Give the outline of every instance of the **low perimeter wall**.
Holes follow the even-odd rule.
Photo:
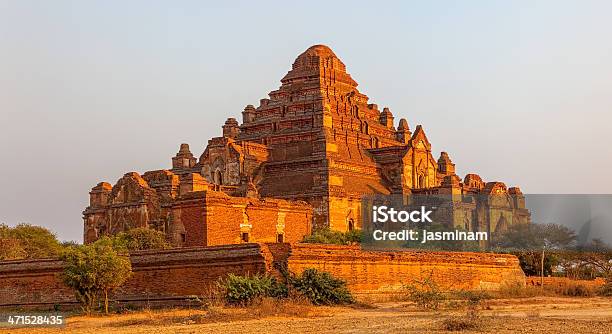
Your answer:
[[[418,278],[430,276],[445,289],[496,289],[505,284],[525,284],[525,277],[515,256],[508,255],[475,253],[416,252],[412,251],[392,252],[364,251],[354,246],[337,246],[306,244],[244,244],[234,245],[138,252],[131,254],[134,275],[117,292],[114,298],[121,304],[153,304],[170,305],[184,302],[192,296],[206,296],[218,279],[230,273],[242,274],[265,273],[279,274],[277,269],[280,265],[285,266],[292,272],[299,273],[307,268],[315,268],[329,272],[335,276],[346,280],[351,291],[357,294],[379,293],[392,291]],[[61,282],[62,261],[55,259],[0,261],[0,308],[47,308],[76,305],[73,292]]]
[[[336,277],[340,277],[346,280],[351,290],[357,293],[377,293],[396,290],[402,286],[424,278],[430,277],[442,288],[449,290],[496,290],[504,285],[525,284],[525,276],[520,267],[518,259],[514,255],[483,253],[436,252],[399,251],[394,252],[386,251],[364,251],[357,247],[305,244],[301,244],[293,247],[287,262],[290,271],[298,273],[307,268],[315,268],[332,273]]]

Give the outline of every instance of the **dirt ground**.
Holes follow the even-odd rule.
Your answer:
[[[462,310],[420,311],[409,303],[403,302],[386,302],[354,307],[316,307],[305,305],[266,305],[253,308],[211,308],[207,310],[155,310],[105,316],[69,316],[67,326],[62,329],[52,328],[0,329],[0,333],[162,333],[279,333],[446,333],[442,324],[443,320],[453,316],[462,317],[466,312]],[[518,299],[500,299],[487,301],[480,313],[480,328],[467,332],[493,333],[610,333],[612,328],[612,298],[577,298],[537,297]]]

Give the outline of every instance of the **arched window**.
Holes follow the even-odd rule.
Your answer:
[[[423,175],[419,175],[418,178],[418,187],[420,188],[424,188],[425,186],[425,176]]]
[[[354,224],[354,220],[351,218],[349,218],[348,221],[348,231],[353,231],[355,227]]]

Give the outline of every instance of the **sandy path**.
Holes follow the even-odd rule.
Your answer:
[[[381,303],[373,309],[358,309],[341,307],[329,308],[314,308],[314,313],[304,317],[271,316],[260,319],[226,321],[207,323],[192,323],[187,320],[182,323],[166,319],[186,319],[190,316],[205,315],[205,311],[190,311],[186,310],[128,314],[109,317],[71,317],[65,329],[36,329],[0,330],[0,333],[140,333],[234,333],[238,334],[257,333],[381,333],[447,333],[441,329],[441,320],[453,314],[462,314],[458,311],[424,312],[417,311],[403,303]],[[489,302],[487,309],[482,312],[484,326],[477,332],[488,333],[609,333],[612,326],[612,299],[594,298],[541,298],[502,300],[494,300]]]

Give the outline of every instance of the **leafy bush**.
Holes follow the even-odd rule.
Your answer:
[[[25,249],[24,249],[20,240],[13,238],[0,236],[0,260],[10,260],[21,259],[26,258],[28,254]]]
[[[224,298],[229,304],[240,305],[244,306],[252,303],[259,298],[268,297],[281,298],[287,296],[287,289],[285,285],[279,282],[273,277],[265,275],[242,276],[231,274],[229,274],[226,278],[219,281],[219,286],[223,291]]]
[[[303,271],[301,275],[286,274],[287,283],[280,282],[273,277],[266,275],[260,275],[244,276],[229,274],[226,278],[219,280],[218,285],[226,302],[229,304],[245,306],[268,297],[276,299],[290,298],[295,300],[306,299],[311,303],[315,305],[326,305],[352,303],[354,299],[346,286],[346,282],[340,279],[335,278],[329,273],[310,268]]]
[[[136,228],[117,234],[115,237],[116,241],[124,245],[128,250],[133,251],[144,250],[167,249],[171,246],[167,243],[165,234],[159,231],[147,228]]]
[[[352,296],[346,285],[346,281],[334,277],[329,273],[323,272],[310,268],[303,271],[302,275],[289,277],[289,282],[291,287],[309,299],[312,304],[317,305],[346,304],[354,301]]]
[[[20,224],[12,228],[0,223],[0,253],[0,259],[4,259],[8,260],[12,259],[29,258],[43,258],[54,257],[60,254],[61,250],[61,246],[55,235],[47,229],[42,227],[25,224]]]
[[[334,244],[339,245],[349,245],[357,243],[361,243],[362,239],[362,232],[359,230],[353,230],[345,232],[334,231],[327,228],[325,229],[316,230],[312,235],[305,236],[302,242],[308,243]]]
[[[345,241],[350,244],[357,244],[361,243],[363,238],[363,234],[361,230],[355,229],[342,233],[344,234]]]

